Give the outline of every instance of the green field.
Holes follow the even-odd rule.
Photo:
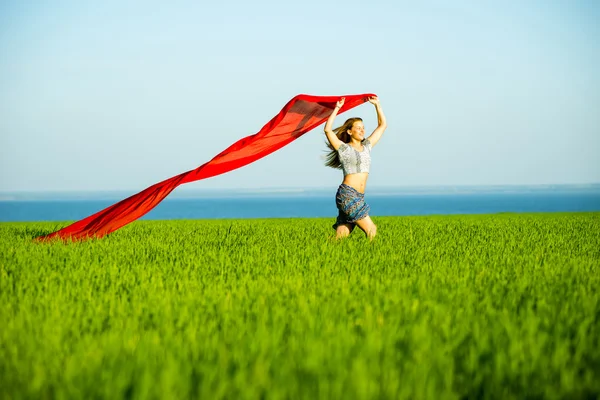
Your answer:
[[[0,223],[0,398],[157,399],[195,398],[210,399],[325,399],[598,398],[600,390],[600,213],[557,213],[414,217],[374,217],[379,234],[371,244],[359,230],[343,241],[333,241],[332,219],[293,219],[197,221],[138,221],[103,239],[79,243],[34,244],[31,239],[65,225],[56,223]]]

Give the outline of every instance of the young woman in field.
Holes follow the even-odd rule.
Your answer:
[[[375,237],[377,230],[376,226],[369,216],[370,206],[364,201],[364,194],[369,173],[371,158],[371,149],[380,139],[387,126],[385,118],[378,97],[372,97],[367,100],[375,106],[378,119],[378,126],[368,138],[364,138],[365,132],[362,118],[348,118],[344,124],[336,129],[332,129],[333,123],[338,112],[344,103],[345,98],[340,99],[326,123],[324,130],[328,140],[327,144],[330,150],[326,157],[326,166],[343,170],[344,178],[336,193],[336,204],[339,211],[336,223],[332,226],[336,231],[336,239],[347,237],[357,224],[365,233],[370,240]]]

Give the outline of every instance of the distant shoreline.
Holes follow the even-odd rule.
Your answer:
[[[549,184],[527,185],[451,185],[429,186],[407,186],[369,187],[368,196],[401,195],[418,195],[507,193],[534,193],[553,192],[600,193],[600,183],[593,183],[589,184]],[[173,199],[231,198],[236,197],[308,197],[330,195],[335,193],[336,187],[317,187],[313,188],[260,188],[216,189],[212,188],[200,189],[191,189],[181,188],[174,191],[168,198]],[[142,189],[128,191],[124,190],[106,191],[48,191],[30,192],[24,191],[0,192],[0,201],[16,201],[89,200],[120,200],[137,193]]]

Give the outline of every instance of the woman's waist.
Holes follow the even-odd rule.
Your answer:
[[[369,174],[366,172],[362,173],[357,173],[345,175],[342,183],[347,185],[353,188],[361,193],[364,193],[366,186],[367,179]]]

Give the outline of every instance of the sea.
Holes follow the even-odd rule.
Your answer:
[[[370,216],[400,216],[552,212],[581,212],[600,211],[600,184],[577,185],[489,186],[391,187],[368,189],[365,198],[371,208]],[[200,190],[176,191],[140,219],[148,220],[213,219],[294,218],[336,217],[337,213],[335,202],[335,192],[337,188],[308,188]],[[0,193],[0,222],[33,221],[74,221],[95,213],[135,193],[123,192],[28,192]]]

